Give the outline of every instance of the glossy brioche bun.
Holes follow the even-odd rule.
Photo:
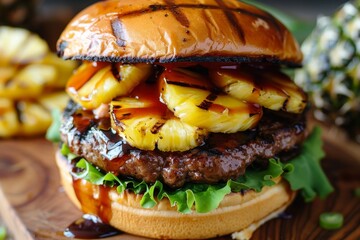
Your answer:
[[[112,216],[109,220],[109,224],[127,233],[151,238],[172,239],[195,239],[212,238],[218,236],[230,234],[239,231],[246,230],[250,225],[254,226],[272,213],[284,208],[290,204],[294,198],[296,193],[291,191],[287,183],[280,180],[277,184],[271,187],[265,187],[262,192],[258,193],[253,191],[249,191],[244,194],[238,193],[234,193],[227,195],[218,208],[212,212],[204,214],[199,213],[185,214],[177,212],[175,207],[171,207],[168,200],[164,199],[156,206],[150,209],[141,208],[140,203],[141,195],[137,195],[127,191],[119,195],[113,187],[109,192],[109,197],[111,204],[111,208]],[[58,151],[56,157],[61,176],[62,181],[65,191],[69,197],[76,205],[87,213],[94,214],[92,207],[100,203],[94,203],[94,197],[85,189],[91,189],[94,194],[99,193],[98,186],[93,185],[85,180],[81,180],[80,187],[76,188],[83,192],[77,194],[82,196],[83,202],[90,203],[83,207],[77,199],[73,186],[73,182],[72,177],[69,172],[70,168],[67,163],[67,161]]]
[[[154,63],[181,62],[268,62],[277,64],[300,65],[302,60],[302,54],[296,41],[290,32],[279,21],[269,14],[255,7],[236,0],[203,0],[199,1],[187,0],[123,0],[121,1],[101,1],[89,7],[77,15],[67,26],[58,41],[57,47],[59,55],[66,59],[133,63],[138,62]]]

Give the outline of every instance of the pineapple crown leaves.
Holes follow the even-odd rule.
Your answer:
[[[80,171],[72,174],[76,178],[81,178],[97,185],[104,185],[110,187],[115,187],[120,194],[126,190],[143,195],[140,203],[143,208],[151,208],[156,206],[159,200],[167,198],[172,206],[176,206],[178,211],[182,213],[189,213],[193,211],[200,213],[207,213],[217,208],[226,195],[232,192],[238,192],[250,190],[260,192],[263,187],[275,185],[275,179],[281,176],[288,181],[292,189],[296,191],[300,190],[305,201],[311,201],[317,196],[326,197],[333,189],[320,166],[320,160],[325,155],[321,148],[321,130],[316,128],[305,143],[301,154],[290,162],[285,164],[276,159],[270,159],[268,168],[261,170],[249,167],[244,175],[235,180],[229,180],[225,183],[211,184],[199,184],[189,183],[177,190],[167,188],[164,184],[159,181],[151,184],[131,179],[123,180],[111,173],[104,174],[102,171],[92,165],[83,158],[75,164]],[[74,160],[76,157],[64,143],[61,152],[70,161]]]

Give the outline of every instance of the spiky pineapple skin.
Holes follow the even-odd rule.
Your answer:
[[[332,17],[323,16],[318,18],[317,24],[314,30],[302,45],[302,50],[304,54],[303,68],[295,73],[295,78],[296,83],[302,86],[308,93],[314,108],[314,115],[316,119],[329,123],[335,124],[343,128],[360,143],[360,12],[360,1],[355,1],[346,3],[335,12]]]

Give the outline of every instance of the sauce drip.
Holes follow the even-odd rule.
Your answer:
[[[118,235],[122,233],[122,232],[114,228],[109,225],[102,223],[101,220],[96,217],[92,215],[86,214],[84,214],[81,218],[75,221],[67,227],[63,233],[65,237],[74,238],[85,239],[104,238]]]
[[[109,193],[112,188],[107,186],[99,185],[94,185],[82,179],[73,179],[73,187],[75,191],[77,198],[82,206],[82,211],[85,213],[92,214],[99,217],[103,223],[108,224],[112,218],[111,201],[109,195]]]
[[[112,217],[111,202],[109,195],[111,187],[105,186],[94,185],[85,180],[73,178],[73,187],[77,197],[82,206],[82,210],[85,214],[79,219],[74,222],[67,227],[64,232],[64,236],[71,238],[89,239],[98,238],[103,238],[112,236],[117,235],[122,232],[108,225]]]
[[[130,118],[134,118],[148,116],[160,116],[164,119],[168,118],[169,111],[164,103],[161,102],[160,97],[160,92],[156,82],[143,82],[136,87],[129,96],[130,98],[137,99],[143,103],[144,103],[144,107],[132,106],[123,107],[120,105],[113,105],[113,114],[115,114],[116,123],[121,125],[120,121],[125,120]]]

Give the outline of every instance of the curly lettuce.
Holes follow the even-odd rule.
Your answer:
[[[211,184],[203,184],[187,183],[182,188],[174,190],[167,188],[164,184],[159,181],[151,184],[131,179],[122,179],[111,173],[104,173],[92,165],[83,158],[75,164],[81,172],[73,173],[74,177],[84,179],[94,184],[99,185],[116,186],[117,191],[121,193],[126,190],[132,191],[137,194],[142,194],[141,206],[145,208],[152,208],[162,199],[167,198],[172,206],[176,206],[178,211],[182,213],[189,213],[193,211],[200,213],[207,213],[217,208],[226,195],[232,192],[238,192],[248,190],[259,192],[266,186],[271,186],[276,184],[274,180],[281,176],[290,183],[291,190],[300,191],[305,201],[312,201],[316,196],[325,197],[334,190],[321,167],[320,161],[325,155],[322,149],[321,136],[321,130],[317,127],[305,142],[299,155],[287,163],[281,163],[279,159],[269,159],[269,163],[267,169],[260,170],[250,167],[246,171],[244,175],[235,180],[229,180],[225,183]],[[72,160],[75,156],[71,153],[66,145],[63,145],[62,154]]]

